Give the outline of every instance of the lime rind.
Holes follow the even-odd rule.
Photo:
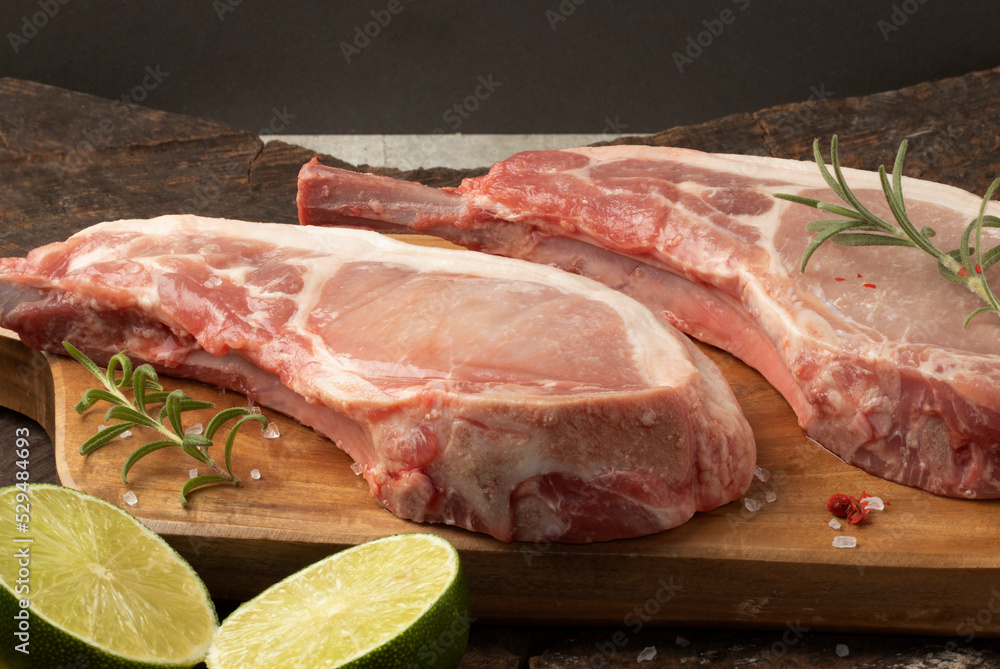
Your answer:
[[[80,491],[49,484],[29,484],[30,509],[29,533],[18,534],[12,522],[0,527],[0,610],[4,615],[0,630],[10,625],[23,591],[15,592],[17,565],[14,553],[28,546],[30,656],[6,647],[2,656],[12,667],[27,658],[27,666],[150,667],[192,667],[204,657],[219,620],[204,584],[186,561],[160,537],[123,509]],[[19,487],[0,488],[0,508],[12,515]],[[14,541],[30,537],[31,543]]]
[[[333,554],[280,581],[234,611],[223,623],[205,661],[211,669],[257,666],[306,668],[311,667],[452,667],[457,666],[467,643],[470,623],[466,582],[457,552],[446,540],[432,534],[404,534],[382,538]]]

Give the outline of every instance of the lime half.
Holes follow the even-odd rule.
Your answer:
[[[43,483],[0,488],[0,629],[5,640],[0,655],[10,667],[192,667],[204,657],[217,626],[216,612],[204,585],[191,566],[158,536],[127,512],[107,502],[72,489]]]
[[[235,610],[220,626],[206,662],[210,669],[242,669],[248,667],[266,667],[270,669],[434,667],[456,668],[467,644],[470,620],[467,589],[456,549],[444,539],[432,534],[404,534],[382,538],[336,553],[282,580]]]

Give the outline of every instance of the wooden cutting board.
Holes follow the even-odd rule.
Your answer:
[[[391,533],[428,530],[449,538],[460,549],[469,578],[474,618],[481,622],[600,624],[620,628],[624,642],[645,625],[720,625],[800,629],[932,633],[964,638],[1000,635],[1000,503],[950,500],[878,480],[846,465],[804,436],[787,404],[758,374],[723,352],[704,347],[732,384],[758,440],[759,465],[772,473],[767,482],[754,481],[747,495],[761,506],[753,512],[741,501],[698,516],[680,528],[649,537],[581,546],[501,542],[462,530],[404,522],[379,508],[343,453],[293,421],[269,414],[281,430],[277,440],[246,432],[233,457],[243,488],[218,487],[196,492],[185,509],[177,497],[193,461],[170,451],[160,451],[135,466],[126,487],[117,470],[137,442],[120,441],[84,458],[75,449],[101,423],[101,410],[79,417],[71,408],[92,379],[71,360],[33,353],[8,334],[0,338],[0,403],[37,419],[53,438],[60,481],[126,507],[169,540],[199,571],[217,599],[244,599],[285,575],[337,549]],[[277,141],[263,145],[254,135],[206,121],[136,107],[123,119],[107,101],[8,78],[0,84],[0,254],[17,255],[101,220],[182,212],[294,223],[294,175],[312,153]],[[981,191],[997,172],[996,100],[1000,98],[1000,70],[864,98],[787,106],[626,141],[806,158],[812,137],[840,132],[845,163],[870,168],[889,158],[903,135],[931,139],[911,147],[908,172]],[[891,503],[871,524],[848,531],[859,540],[856,549],[834,549],[835,531],[827,525],[826,500],[836,491],[858,495],[863,489]],[[425,170],[405,173],[379,170],[436,185],[452,184],[475,171]],[[238,395],[177,380],[191,394],[227,407],[247,402]],[[126,488],[139,498],[133,507],[121,500]]]
[[[460,551],[469,576],[474,617],[480,621],[603,624],[635,629],[646,624],[734,624],[770,627],[793,623],[815,629],[910,631],[963,635],[959,622],[1000,602],[1000,504],[945,499],[873,478],[843,463],[803,436],[789,407],[757,373],[721,351],[703,347],[729,379],[755,432],[760,465],[771,473],[768,481],[755,480],[746,496],[761,506],[753,512],[742,501],[699,515],[680,528],[649,537],[581,546],[546,543],[504,543],[464,530],[402,521],[380,508],[344,453],[309,429],[264,409],[281,433],[276,439],[264,439],[256,428],[245,431],[234,452],[234,468],[243,487],[218,486],[193,493],[186,509],[179,502],[179,489],[196,463],[176,450],[159,451],[134,466],[126,486],[118,474],[126,456],[141,443],[139,433],[84,457],[76,448],[102,424],[102,408],[79,417],[72,407],[85,389],[95,385],[88,373],[72,360],[30,351],[5,332],[0,342],[0,368],[9,380],[14,369],[25,382],[0,385],[0,404],[16,407],[40,422],[53,437],[60,482],[125,507],[164,537],[195,566],[216,598],[241,599],[333,551],[374,538],[400,532],[429,531],[448,538]],[[827,525],[826,499],[835,491],[858,495],[863,489],[891,503],[870,525],[836,531]],[[247,405],[243,395],[169,378],[166,383],[222,407]],[[847,534],[858,538],[855,549],[834,549],[833,537]],[[1000,621],[990,620],[977,634],[998,634]],[[121,496],[130,489],[139,501],[129,506]]]

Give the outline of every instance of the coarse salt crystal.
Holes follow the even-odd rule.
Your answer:
[[[637,658],[637,662],[652,661],[650,660],[654,659],[657,653],[655,646],[650,646],[643,649],[639,654]]]
[[[202,423],[196,423],[186,428],[184,431],[185,434],[201,435],[203,432],[203,427]]]
[[[360,464],[356,462],[355,462],[351,464],[351,470],[357,475],[361,475],[362,473],[362,468]]]
[[[837,530],[841,529],[842,525],[841,524],[836,518],[832,518],[829,522],[829,526],[835,530]]]
[[[771,475],[767,469],[757,466],[754,473],[755,477],[762,482],[767,482]]]
[[[765,493],[765,500],[769,503],[773,503],[777,498],[777,494],[772,490],[767,490]]]
[[[122,498],[127,504],[131,505],[135,505],[138,501],[137,497],[134,492],[130,490],[123,493]]]
[[[856,538],[852,536],[840,535],[833,539],[832,545],[837,548],[854,548],[857,544]]]
[[[259,470],[255,468],[250,471],[250,475],[252,479],[257,480],[261,479],[261,474]]]
[[[120,434],[120,438],[124,439],[129,437],[133,435],[131,430],[126,430]]]
[[[193,469],[189,469],[188,473],[189,475],[189,479],[194,478],[199,475],[198,474],[198,469],[196,468],[191,468]]]
[[[747,509],[752,512],[758,511],[762,506],[759,500],[748,497],[744,498],[744,504]]]
[[[99,426],[98,424],[97,430],[98,432],[102,431],[107,428],[107,426],[102,424],[100,424]]]
[[[278,427],[276,423],[270,422],[266,428],[261,429],[261,435],[265,438],[270,439],[274,439],[280,437],[280,432]]]
[[[222,284],[222,278],[216,275],[212,275],[205,281],[203,285],[207,287],[216,287]]]
[[[861,501],[867,511],[880,511],[884,510],[884,502],[878,497],[864,497]]]
[[[845,644],[838,644],[835,650],[836,654],[840,657],[844,657],[848,656],[850,652],[849,647]]]
[[[682,647],[686,647],[691,645],[691,641],[683,637],[679,636],[676,639],[676,644]]]

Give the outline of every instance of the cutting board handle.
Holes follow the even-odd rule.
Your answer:
[[[47,355],[29,348],[21,342],[16,333],[0,327],[0,405],[23,414],[39,423],[52,439],[55,435],[55,394],[53,372]]]

